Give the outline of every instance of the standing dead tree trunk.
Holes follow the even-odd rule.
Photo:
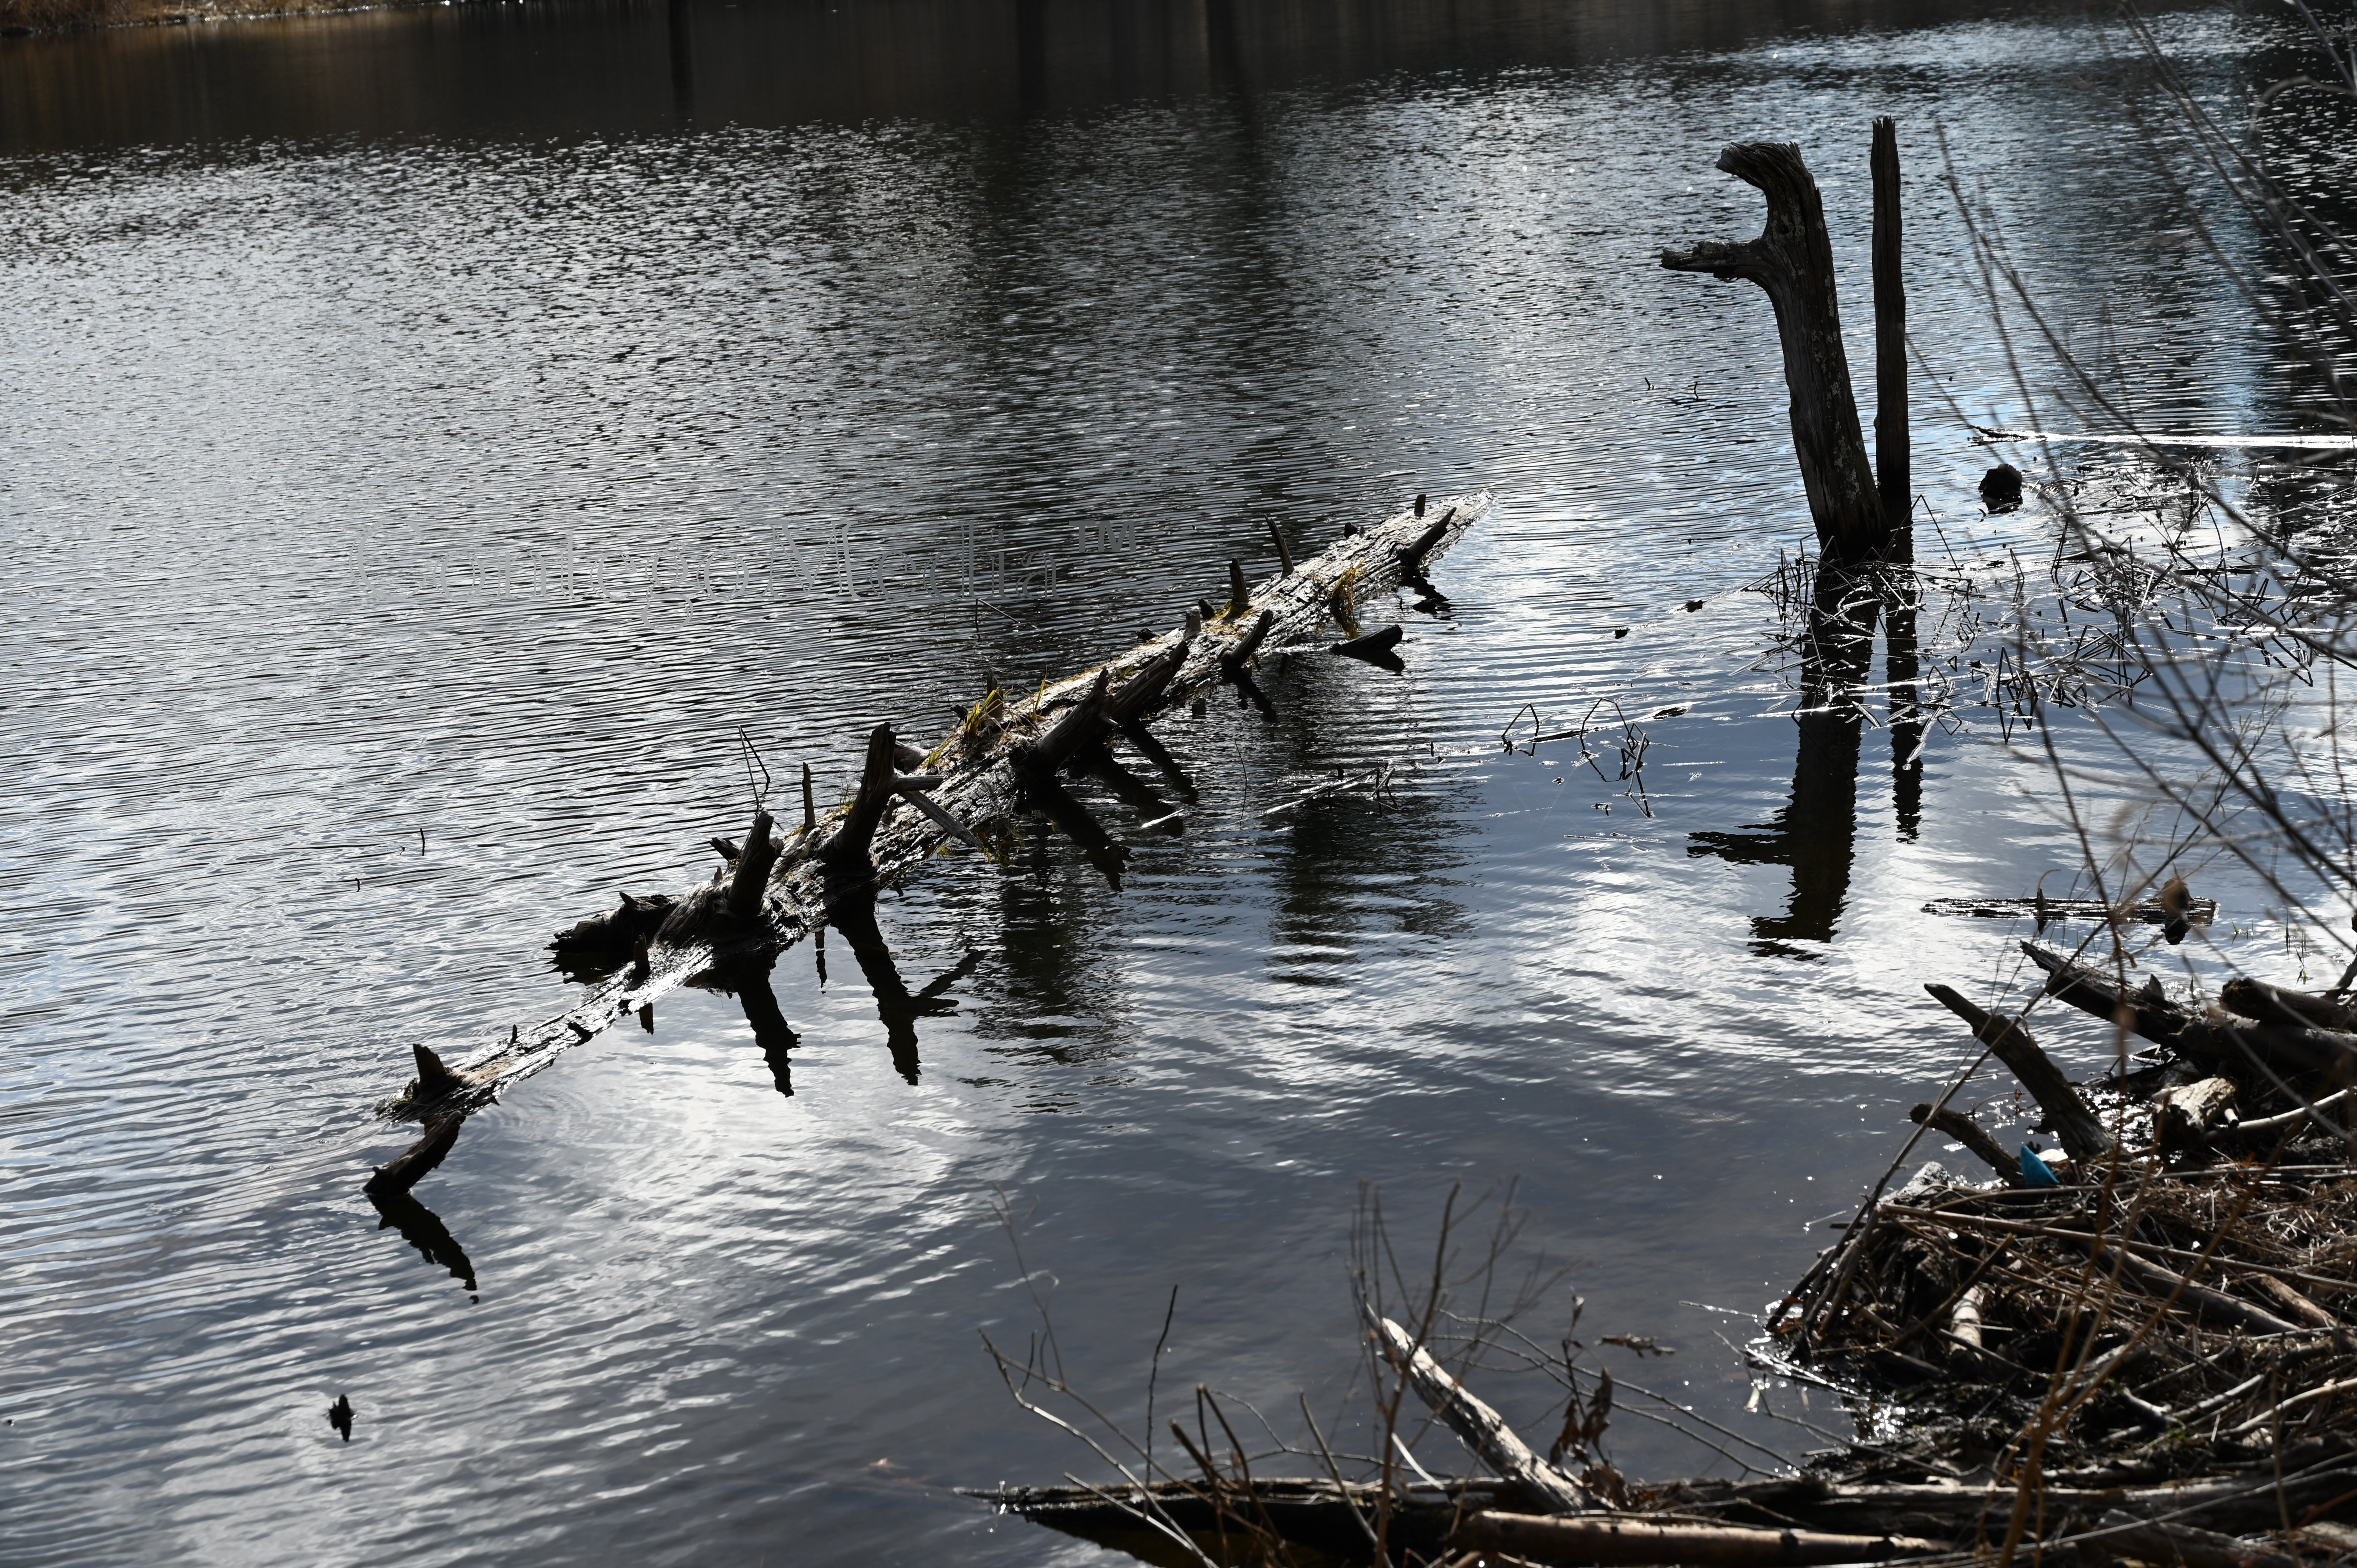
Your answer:
[[[1872,266],[1876,341],[1876,464],[1883,522],[1891,547],[1885,553],[1894,559],[1911,559],[1912,485],[1904,289],[1902,272],[1902,220],[1896,122],[1887,115],[1873,121],[1871,164],[1873,200]]]
[[[1350,598],[1383,591],[1420,572],[1491,509],[1488,491],[1458,497],[1434,517],[1405,511],[1254,586],[1230,572],[1233,615],[1188,625],[1136,645],[1101,666],[1044,686],[1029,699],[995,689],[921,759],[902,753],[888,725],[867,736],[860,786],[851,804],[829,816],[817,811],[805,786],[805,824],[780,847],[771,843],[772,819],[759,811],[744,847],[706,885],[673,898],[623,899],[619,908],[586,919],[558,940],[559,950],[637,952],[636,962],[598,981],[577,1006],[513,1034],[456,1069],[421,1053],[418,1078],[379,1109],[386,1117],[428,1120],[470,1109],[688,979],[713,969],[756,968],[840,916],[848,934],[877,887],[908,875],[952,839],[973,843],[1027,806],[1049,813],[1113,876],[1125,850],[1055,779],[1066,766],[1084,765],[1117,735],[1153,757],[1159,751],[1144,725],[1220,679],[1241,681],[1258,650],[1311,640]],[[902,775],[897,768],[921,761],[923,771]]]
[[[1753,282],[1765,290],[1773,306],[1782,349],[1796,455],[1821,549],[1828,559],[1857,564],[1882,553],[1889,535],[1856,404],[1842,334],[1831,249],[1820,194],[1795,145],[1749,142],[1727,146],[1716,166],[1761,190],[1767,200],[1767,221],[1760,238],[1741,242],[1705,242],[1685,252],[1663,251],[1664,268]]]

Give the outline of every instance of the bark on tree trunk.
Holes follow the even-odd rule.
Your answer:
[[[1765,290],[1774,308],[1784,360],[1796,454],[1821,548],[1828,559],[1855,564],[1881,554],[1889,540],[1882,508],[1857,410],[1841,331],[1835,274],[1820,195],[1796,145],[1749,142],[1727,146],[1716,166],[1761,190],[1768,202],[1767,222],[1760,237],[1742,242],[1706,242],[1686,252],[1663,251],[1664,268],[1751,281]]]

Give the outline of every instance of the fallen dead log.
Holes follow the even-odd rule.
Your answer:
[[[1909,1537],[1839,1535],[1814,1531],[1651,1520],[1625,1516],[1548,1517],[1484,1511],[1469,1515],[1451,1536],[1451,1544],[1469,1551],[1507,1552],[1523,1559],[1549,1563],[1591,1563],[1641,1568],[1686,1563],[1710,1568],[1776,1568],[1781,1565],[1867,1563],[1928,1555],[1949,1550],[1939,1543]]]
[[[1372,1329],[1385,1359],[1426,1405],[1486,1465],[1549,1513],[1569,1513],[1597,1507],[1597,1501],[1584,1487],[1543,1459],[1524,1444],[1498,1412],[1467,1391],[1394,1321],[1379,1317]]]
[[[597,979],[578,1004],[523,1029],[429,1081],[423,1077],[378,1107],[386,1117],[422,1120],[472,1108],[694,975],[770,958],[829,923],[837,906],[909,875],[948,842],[985,841],[1018,811],[1037,804],[1081,840],[1092,861],[1116,879],[1124,850],[1054,779],[1079,754],[1119,736],[1168,772],[1177,767],[1144,725],[1222,678],[1247,684],[1252,654],[1268,643],[1312,639],[1333,619],[1332,605],[1359,602],[1425,570],[1492,509],[1486,490],[1448,501],[1437,517],[1405,510],[1254,586],[1237,564],[1229,579],[1230,614],[1209,616],[1128,648],[1101,666],[1048,684],[1028,697],[1004,692],[994,678],[977,705],[929,751],[906,758],[888,725],[870,732],[858,787],[850,804],[829,816],[818,812],[804,772],[804,824],[774,850],[767,813],[759,810],[744,850],[705,885],[677,897],[632,897],[569,929],[554,944],[562,959],[636,963]],[[941,781],[922,791],[900,788],[904,762]]]
[[[1986,1012],[1946,985],[1929,984],[1926,991],[1973,1027],[1975,1036],[2007,1066],[2046,1114],[2048,1123],[2074,1162],[2098,1159],[2110,1151],[2114,1143],[2076,1090],[2018,1021]]]
[[[1910,1110],[1910,1120],[1947,1135],[1987,1164],[2007,1186],[2019,1187],[2025,1183],[2018,1157],[2010,1155],[1970,1116],[1945,1107],[1920,1104]]]
[[[466,1117],[463,1112],[448,1112],[426,1122],[423,1136],[393,1161],[376,1169],[363,1188],[371,1198],[389,1200],[404,1195],[422,1176],[437,1167],[456,1142]]]
[[[2201,1063],[2231,1073],[2246,1072],[2255,1065],[2282,1073],[2357,1071],[2357,1034],[2292,1024],[2239,1021],[2229,1015],[2205,1017],[2158,994],[2157,989],[2130,993],[2097,971],[2027,940],[2020,948],[2047,974],[2046,993]]]

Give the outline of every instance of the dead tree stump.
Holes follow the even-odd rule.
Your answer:
[[[1768,294],[1775,312],[1791,398],[1791,419],[1798,461],[1821,549],[1829,559],[1855,564],[1881,554],[1889,535],[1855,401],[1841,329],[1835,272],[1820,193],[1795,145],[1749,142],[1727,146],[1716,166],[1763,191],[1769,212],[1762,235],[1742,242],[1705,242],[1685,252],[1663,251],[1664,268],[1754,282]]]

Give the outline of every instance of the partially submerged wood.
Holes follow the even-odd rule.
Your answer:
[[[2034,897],[2029,898],[1969,897],[1934,899],[1921,906],[1923,912],[1955,917],[1991,918],[2033,918],[2043,924],[2069,921],[2167,924],[2176,913],[2156,900],[2144,900],[2120,908],[2098,900]],[[2213,898],[2190,898],[2183,915],[2193,925],[2213,924],[2218,908]]]
[[[1153,743],[1146,724],[1241,668],[1262,643],[1312,639],[1330,622],[1329,596],[1383,593],[1437,559],[1492,508],[1483,491],[1446,502],[1438,519],[1405,510],[1254,586],[1235,617],[1208,620],[1125,648],[1101,666],[1048,684],[1035,694],[1012,697],[989,677],[985,703],[919,759],[943,781],[922,796],[941,811],[930,813],[894,785],[899,774],[889,725],[869,735],[858,795],[850,808],[822,818],[807,793],[806,826],[785,846],[768,874],[759,908],[744,919],[731,917],[719,880],[678,897],[636,900],[582,923],[583,942],[569,950],[627,961],[643,941],[655,937],[644,964],[605,974],[578,1004],[462,1062],[438,1094],[406,1090],[380,1107],[386,1115],[419,1119],[473,1107],[677,985],[718,965],[772,956],[824,926],[834,905],[911,874],[957,837],[950,822],[987,842],[1028,804],[1087,835],[1082,847],[1113,876],[1126,850],[1055,783],[1054,772],[1108,733],[1118,732],[1175,776],[1176,762]]]
[[[2008,1186],[2020,1186],[2024,1182],[2018,1158],[2009,1154],[1971,1117],[1945,1106],[1938,1107],[1927,1103],[1915,1105],[1909,1112],[1910,1121],[1942,1133],[1960,1144],[1984,1162]]]
[[[2008,1067],[2042,1110],[2049,1124],[2073,1161],[2093,1161],[2110,1152],[2113,1142],[2083,1099],[2018,1021],[1986,1012],[1946,985],[1928,984],[1925,991],[1973,1026],[1975,1036]]]
[[[2190,1084],[2166,1086],[2153,1095],[2158,1145],[2167,1153],[2198,1149],[2207,1144],[2212,1133],[2224,1124],[2239,1090],[2233,1079],[2213,1076]]]
[[[1768,207],[1763,234],[1741,242],[1705,242],[1684,252],[1663,251],[1663,267],[1755,283],[1766,292],[1774,309],[1788,386],[1795,451],[1820,546],[1826,558],[1855,564],[1880,554],[1889,535],[1857,413],[1842,333],[1833,257],[1819,190],[1796,145],[1747,142],[1725,147],[1716,166],[1761,190]]]
[[[1546,1511],[1564,1514],[1596,1506],[1587,1489],[1532,1451],[1494,1410],[1469,1392],[1394,1320],[1380,1317],[1372,1328],[1385,1359],[1416,1394],[1482,1462]]]
[[[1944,1545],[1910,1537],[1838,1535],[1814,1531],[1657,1520],[1605,1515],[1563,1518],[1483,1511],[1469,1515],[1452,1535],[1452,1544],[1471,1551],[1509,1553],[1529,1561],[1549,1563],[1592,1563],[1640,1568],[1674,1564],[1705,1565],[1708,1568],[1780,1568],[1784,1565],[1878,1563],[1944,1552]]]
[[[1329,645],[1326,650],[1331,654],[1374,661],[1383,660],[1388,655],[1392,663],[1397,662],[1394,650],[1404,637],[1404,628],[1395,623],[1370,634]]]
[[[2029,941],[2021,949],[2048,975],[2044,989],[2050,995],[2200,1062],[2236,1076],[2264,1069],[2283,1073],[2325,1072],[2344,1075],[2357,1070],[2357,1034],[2292,1025],[2241,1022],[2225,1014],[2215,1018],[2200,1015],[2152,990],[2127,992],[2102,972]]]
[[[394,1159],[375,1171],[363,1188],[372,1197],[388,1199],[404,1195],[424,1176],[437,1166],[454,1145],[465,1119],[464,1112],[451,1112],[427,1122],[423,1136]]]

